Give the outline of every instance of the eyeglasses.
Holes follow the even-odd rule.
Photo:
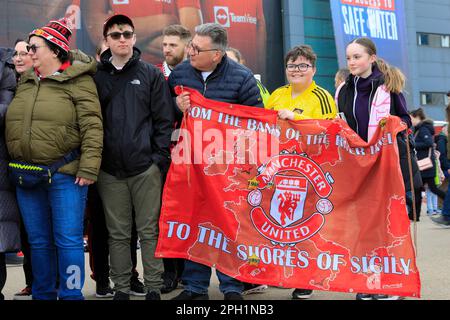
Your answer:
[[[288,64],[286,65],[286,69],[290,72],[295,72],[293,71],[299,70],[301,72],[306,72],[308,69],[313,67],[312,65],[304,64],[306,63],[302,63],[300,64]]]
[[[190,52],[191,50],[193,54],[191,55],[198,55],[203,52],[216,51],[220,51],[220,49],[201,49],[196,46],[191,42],[189,42],[187,47]]]
[[[24,51],[19,51],[21,52],[15,51],[14,52],[14,53],[12,57],[12,59],[16,59],[20,57],[22,59],[27,56],[28,56],[29,53]]]
[[[34,44],[32,45],[27,45],[26,48],[28,52],[36,53],[37,49],[45,46],[38,46]]]
[[[126,31],[122,32],[112,32],[106,35],[109,36],[114,40],[119,40],[123,34],[124,39],[131,39],[133,37],[134,33],[133,31]]]

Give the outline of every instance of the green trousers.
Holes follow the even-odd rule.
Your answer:
[[[147,291],[155,291],[159,293],[162,286],[162,280],[163,264],[162,259],[155,258],[155,251],[158,239],[161,189],[161,174],[159,168],[153,164],[149,169],[138,175],[123,179],[119,179],[100,170],[98,181],[98,190],[103,202],[106,222],[109,234],[110,266],[111,270],[110,275],[117,291],[129,293],[132,267],[130,252],[130,244],[132,225],[132,210],[134,206],[137,231],[140,240],[144,282]]]

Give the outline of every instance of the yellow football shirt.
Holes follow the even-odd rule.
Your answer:
[[[313,81],[308,89],[294,99],[292,99],[292,89],[290,84],[279,88],[272,93],[265,108],[276,110],[287,109],[295,113],[295,120],[312,119],[334,119],[337,113],[334,99],[326,90],[320,87]]]

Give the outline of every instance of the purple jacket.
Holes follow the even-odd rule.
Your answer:
[[[384,83],[383,73],[375,66],[371,75],[367,78],[356,77],[351,74],[339,93],[338,102],[339,111],[344,113],[349,125],[360,137],[366,141],[368,140],[368,127],[370,114],[370,110],[374,94],[380,85]],[[398,116],[411,128],[411,121],[407,110],[406,101],[402,93],[398,94],[391,93],[391,114]]]

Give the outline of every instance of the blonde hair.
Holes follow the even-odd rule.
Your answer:
[[[377,58],[376,65],[382,74],[383,74],[386,88],[391,92],[399,94],[403,89],[405,85],[406,79],[404,75],[401,70],[396,67],[389,65],[387,62],[380,58]],[[364,47],[369,55],[377,55],[377,51],[376,47],[374,43],[371,39],[364,37],[356,38],[348,44],[356,43]]]

